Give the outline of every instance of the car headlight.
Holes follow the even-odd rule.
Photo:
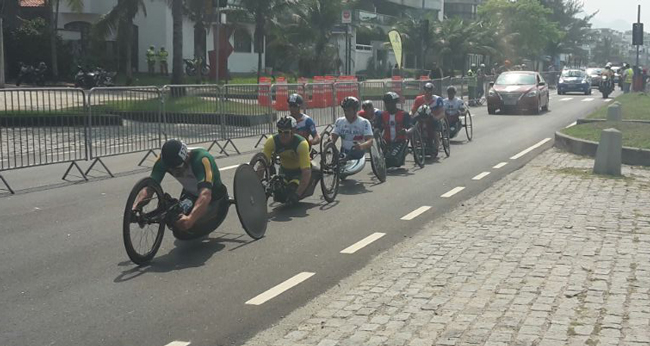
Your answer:
[[[525,95],[528,97],[536,97],[538,93],[538,91],[537,90],[533,90],[529,92]]]
[[[561,77],[559,80],[559,83],[564,83],[564,81]]]

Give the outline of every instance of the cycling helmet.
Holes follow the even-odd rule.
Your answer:
[[[434,90],[434,86],[433,83],[429,82],[426,82],[424,86],[424,90],[428,91],[432,91]]]
[[[449,86],[447,89],[447,93],[453,92],[455,95],[457,92],[457,90],[455,86]]]
[[[606,65],[605,68],[605,69],[610,70],[611,70],[611,66],[610,65]]]
[[[387,92],[383,97],[383,102],[387,104],[396,103],[394,104],[398,103],[400,98],[398,94],[394,92],[390,91],[391,92]]]
[[[346,96],[341,103],[341,107],[344,109],[349,108],[353,108],[358,111],[360,105],[359,101],[356,97],[350,96]]]
[[[428,117],[432,115],[431,108],[427,105],[422,105],[417,109],[416,114],[417,117]]]
[[[487,66],[483,63],[481,64],[480,65],[481,68],[485,68]]]
[[[297,127],[297,123],[295,119],[296,118],[284,116],[277,121],[276,125],[278,129],[294,129]]]
[[[163,144],[161,151],[161,158],[165,166],[169,168],[173,168],[181,166],[185,161],[189,155],[187,145],[181,141],[177,139],[170,139]]]
[[[296,93],[292,93],[294,94],[289,95],[287,102],[289,103],[289,105],[295,104],[300,106],[301,105],[303,104],[303,100],[302,96]]]
[[[362,108],[366,109],[367,108],[374,108],[374,106],[371,100],[364,100],[362,104]]]

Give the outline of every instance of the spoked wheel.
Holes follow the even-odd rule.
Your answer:
[[[333,202],[338,194],[340,169],[339,164],[339,152],[335,144],[330,141],[328,141],[324,146],[321,152],[321,172],[322,176],[320,181],[321,189],[324,199],[329,203]]]
[[[323,153],[324,148],[327,143],[331,141],[331,135],[329,131],[325,130],[320,136],[321,137],[320,144],[320,153]]]
[[[382,136],[378,132],[375,136],[370,152],[371,163],[371,167],[373,172],[378,179],[382,183],[386,181],[386,170],[387,170],[384,153],[384,147],[382,143]]]
[[[413,129],[410,141],[411,146],[411,150],[413,154],[415,163],[422,169],[425,165],[425,144],[422,138],[421,132],[417,127]]]
[[[464,126],[468,141],[471,141],[473,137],[473,121],[471,114],[469,110],[468,109],[464,116],[464,121],[463,126]]]
[[[132,261],[138,265],[142,265],[148,262],[154,257],[161,245],[165,227],[164,216],[166,212],[162,189],[158,183],[151,178],[147,177],[140,180],[133,188],[127,200],[123,220],[123,240],[127,254]],[[136,211],[133,211],[133,207],[138,196],[145,197],[136,207]],[[150,196],[146,197],[148,193]]]
[[[442,125],[442,129],[441,133],[442,145],[446,155],[446,157],[450,157],[450,133],[449,126],[445,118],[441,121]]]
[[[268,161],[264,153],[260,152],[254,155],[250,161],[249,165],[253,168],[261,182],[264,189],[267,195],[267,199],[269,197],[268,188],[271,177],[273,174],[273,170]]]

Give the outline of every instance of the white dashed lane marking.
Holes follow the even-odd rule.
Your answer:
[[[224,167],[219,169],[219,171],[224,171],[232,169],[239,167],[239,165],[232,165],[234,166],[230,166]]]
[[[547,142],[551,140],[551,138],[545,138],[545,139],[530,147],[526,149],[512,157],[510,159],[514,160],[519,158],[523,156],[537,148],[541,146]]]
[[[423,206],[402,217],[401,220],[403,220],[408,221],[413,219],[425,212],[431,208],[431,206]]]
[[[191,344],[190,342],[178,341],[174,341],[170,343],[164,346],[187,346]]]
[[[505,162],[502,162],[498,164],[493,167],[495,169],[499,169],[507,165],[509,163]]]
[[[583,102],[589,102],[594,100],[594,98],[586,98],[581,101]]]
[[[476,176],[471,179],[473,180],[480,180],[490,174],[490,172],[483,172],[481,173]]]
[[[447,198],[451,197],[456,194],[465,189],[465,187],[457,187],[453,189],[442,195],[440,196],[443,198]]]
[[[612,101],[612,99],[604,99],[603,102],[607,102],[605,103]]]
[[[386,234],[384,233],[374,233],[369,236],[356,243],[341,251],[340,253],[345,254],[352,254],[368,245],[384,236]]]
[[[570,97],[568,98],[563,98],[559,100],[561,101],[568,101],[574,99]]]
[[[250,305],[261,305],[270,300],[276,297],[286,291],[294,287],[313,276],[316,273],[308,272],[302,272],[272,288],[253,298],[247,301],[245,304]]]
[[[569,128],[575,126],[577,123],[577,121],[576,121],[572,123],[565,127],[565,128]]]

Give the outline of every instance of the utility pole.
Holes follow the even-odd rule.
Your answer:
[[[639,51],[640,47],[638,44],[636,47],[636,65],[638,70],[640,68],[639,63]],[[638,5],[638,13],[637,24],[639,24],[642,22],[640,21],[641,15],[641,5]],[[643,32],[640,33],[643,34]]]
[[[220,56],[219,52],[220,46],[220,37],[221,15],[221,8],[219,3],[217,6],[217,22],[215,32],[214,47],[215,45],[215,80],[217,85],[219,82],[219,64]]]
[[[0,13],[0,88],[4,88],[5,86],[5,71],[4,50],[4,42],[3,29],[3,25],[4,7],[2,13]]]

